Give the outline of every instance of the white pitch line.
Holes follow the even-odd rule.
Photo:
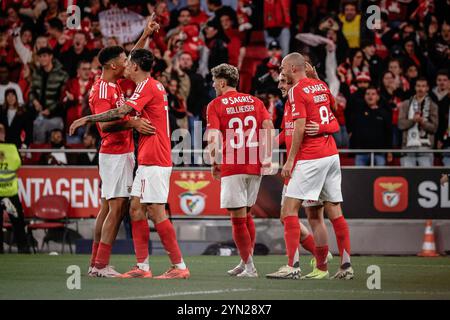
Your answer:
[[[130,300],[151,299],[164,298],[182,296],[196,295],[207,294],[216,294],[227,293],[242,292],[251,291],[255,289],[249,288],[245,288],[241,289],[237,288],[232,289],[221,289],[205,291],[198,291],[176,292],[162,294],[159,294],[143,296],[125,297],[103,298],[91,299],[94,300]]]
[[[345,294],[354,293],[362,294],[360,293],[379,294],[396,294],[403,295],[401,294],[409,295],[407,294],[414,295],[418,294],[423,295],[450,295],[450,291],[404,291],[382,290],[384,289],[378,290],[359,290],[351,289],[347,290],[325,289],[300,289],[296,290],[278,289],[264,289],[264,291],[276,291],[289,292],[298,291],[301,293],[341,293]]]

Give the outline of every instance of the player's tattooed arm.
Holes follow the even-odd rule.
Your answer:
[[[109,122],[104,122],[100,123],[100,127],[103,132],[116,132],[125,130],[134,129],[141,134],[146,135],[152,135],[156,133],[156,129],[149,120],[143,118],[139,118],[131,118],[127,120],[120,120]]]
[[[122,119],[134,109],[130,106],[126,104],[118,108],[114,108],[109,110],[102,113],[86,116],[82,118],[78,119],[71,124],[69,131],[69,135],[73,135],[77,128],[85,125],[89,123],[102,122],[108,122]]]
[[[281,174],[283,178],[291,177],[291,173],[293,168],[295,159],[304,137],[306,120],[305,118],[301,118],[294,121],[294,130],[292,136],[292,142],[291,149],[286,162],[282,170]]]

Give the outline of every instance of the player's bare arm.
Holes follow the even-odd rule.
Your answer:
[[[131,52],[132,52],[137,49],[142,49],[144,46],[147,38],[153,34],[154,32],[158,32],[160,27],[160,25],[155,21],[156,17],[155,13],[153,12],[149,19],[149,20],[141,36],[138,41],[132,49]]]
[[[315,136],[321,134],[332,134],[339,131],[339,126],[338,121],[334,119],[330,123],[324,124],[320,124],[316,122],[312,121],[309,121],[305,126],[305,134],[311,136]]]
[[[156,133],[156,129],[149,120],[143,118],[139,118],[135,117],[137,118],[133,118],[126,120],[119,120],[111,122],[104,122],[100,123],[100,127],[103,132],[116,132],[125,130],[134,129],[141,134],[146,135],[152,135]]]
[[[220,180],[220,165],[218,160],[218,156],[220,152],[219,149],[219,143],[220,131],[219,131],[215,129],[209,129],[208,132],[208,142],[209,152],[211,167],[211,173],[214,179],[219,180]]]
[[[291,149],[286,162],[282,170],[281,174],[283,178],[291,177],[291,173],[293,168],[295,159],[304,137],[306,118],[301,118],[294,121],[294,127],[292,143]]]
[[[108,122],[122,119],[134,109],[130,106],[126,104],[118,108],[114,108],[105,112],[91,115],[78,119],[71,124],[69,131],[69,135],[73,135],[77,128],[85,125],[89,123],[104,122]]]
[[[262,122],[262,127],[265,133],[265,139],[263,139],[262,143],[264,147],[265,152],[263,161],[261,163],[263,167],[268,166],[270,166],[272,162],[272,142],[274,138],[275,134],[273,122],[272,121],[267,119]]]

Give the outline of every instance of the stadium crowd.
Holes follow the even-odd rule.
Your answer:
[[[450,0],[342,0],[175,0],[159,1],[77,0],[69,1],[47,0],[5,0],[0,3],[0,122],[6,127],[6,141],[15,144],[20,148],[47,147],[56,149],[70,147],[96,149],[99,140],[94,127],[82,128],[72,137],[67,134],[70,124],[76,119],[89,113],[88,94],[93,82],[102,72],[96,55],[102,47],[122,44],[127,51],[132,48],[138,20],[155,13],[162,29],[145,45],[157,57],[152,74],[167,88],[171,128],[183,128],[193,132],[195,121],[205,121],[206,106],[214,97],[210,69],[222,63],[234,64],[241,72],[241,90],[250,92],[263,99],[278,129],[282,121],[284,102],[278,89],[279,67],[283,56],[292,51],[303,52],[316,68],[320,78],[326,81],[336,99],[335,114],[342,129],[334,136],[339,147],[358,149],[450,149],[450,83],[449,79],[450,61]],[[96,164],[98,160],[95,152],[78,156],[60,153],[46,154],[34,160],[42,164]],[[403,154],[401,164],[407,166],[432,166],[436,156],[424,152]],[[65,10],[70,3],[80,7],[81,21],[78,29],[68,28],[71,15]],[[376,165],[393,164],[393,155],[381,153],[375,156]],[[132,81],[124,81],[120,84],[126,96],[130,97],[135,89]],[[374,21],[366,8],[375,4],[381,9],[380,19]],[[361,153],[355,156],[356,165],[369,165],[369,154]],[[442,157],[443,165],[450,166],[450,151]],[[24,161],[31,161],[31,155],[23,153]]]

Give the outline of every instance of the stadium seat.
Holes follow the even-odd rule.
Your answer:
[[[44,230],[46,234],[41,245],[41,252],[45,244],[47,244],[50,240],[47,236],[49,230],[63,230],[61,253],[64,253],[65,244],[67,239],[69,245],[70,253],[72,253],[72,250],[70,237],[67,237],[68,233],[67,225],[68,223],[68,216],[70,205],[66,197],[59,195],[53,195],[49,196],[44,196],[39,199],[34,206],[33,211],[33,217],[40,221],[28,225],[28,231],[31,236],[33,230]],[[33,250],[36,254],[36,248],[33,244]]]
[[[339,153],[340,161],[341,166],[354,166],[355,164],[355,159],[353,155],[348,153]]]

